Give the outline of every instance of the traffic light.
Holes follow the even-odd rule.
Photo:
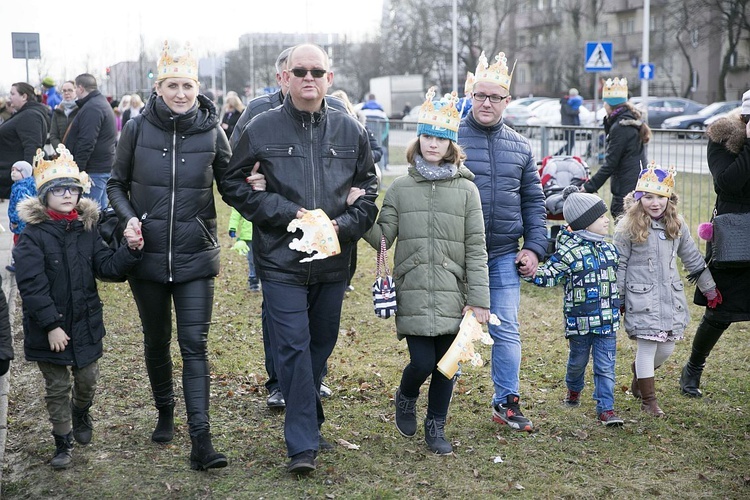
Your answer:
[[[147,75],[148,79],[153,79],[154,75],[153,71],[150,69],[149,68]]]
[[[105,70],[107,78],[108,77],[110,77],[111,73],[111,69],[110,67],[106,67]]]

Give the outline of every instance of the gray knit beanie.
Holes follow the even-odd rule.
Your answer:
[[[607,212],[607,206],[600,197],[594,194],[580,192],[578,186],[568,186],[563,191],[563,215],[573,231],[585,229],[595,222],[596,220]]]

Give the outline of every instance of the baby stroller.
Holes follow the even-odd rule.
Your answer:
[[[546,156],[539,164],[539,173],[543,190],[548,221],[564,221],[563,212],[563,198],[562,191],[569,185],[580,187],[590,178],[590,170],[586,162],[578,156]],[[554,253],[557,236],[563,223],[554,223],[548,227],[547,254],[545,258]]]

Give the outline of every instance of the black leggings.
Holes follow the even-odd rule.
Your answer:
[[[211,322],[214,291],[214,278],[204,279],[178,284],[170,283],[164,284],[146,280],[130,278],[129,283],[138,308],[143,328],[145,361],[156,407],[159,408],[175,404],[172,377],[172,361],[170,351],[172,328],[171,306],[174,302],[178,341],[183,362],[182,381],[190,435],[194,436],[209,431],[209,385],[210,379],[207,350],[208,331]]]
[[[696,366],[703,365],[715,345],[725,330],[729,327],[731,323],[718,321],[712,319],[708,319],[704,316],[699,324],[693,341],[690,362]]]
[[[437,363],[448,350],[456,337],[456,335],[442,335],[434,337],[413,336],[409,335],[406,339],[410,355],[410,362],[403,371],[401,382],[401,393],[407,397],[414,398],[418,396],[421,387],[428,377],[432,375],[428,393],[428,416],[443,418],[447,416],[448,410],[453,388],[453,380],[445,377],[437,368]]]

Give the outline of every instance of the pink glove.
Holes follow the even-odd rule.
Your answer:
[[[723,300],[721,294],[718,289],[719,288],[715,288],[702,293],[708,299],[708,305],[707,303],[708,308],[715,309],[718,305],[722,303]]]

